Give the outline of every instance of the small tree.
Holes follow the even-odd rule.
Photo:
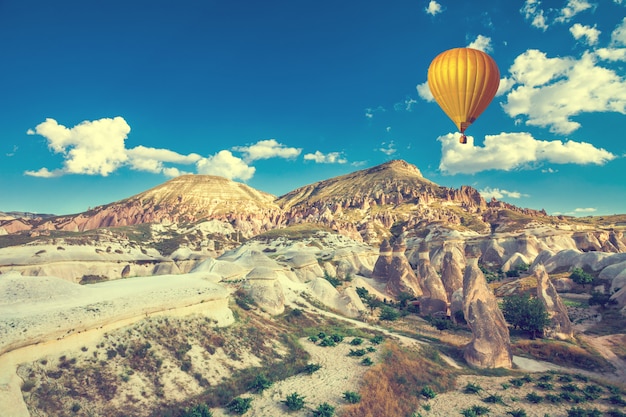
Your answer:
[[[538,333],[542,334],[544,329],[549,323],[549,317],[544,305],[538,298],[531,298],[529,294],[515,295],[505,298],[502,307],[503,314],[508,323],[515,328],[531,333],[533,340]]]
[[[397,320],[399,318],[400,314],[397,310],[391,307],[386,306],[382,308],[380,315],[380,320],[384,320],[393,321]]]
[[[579,268],[573,268],[572,273],[571,271],[570,277],[574,282],[578,284],[583,285],[583,289],[586,285],[587,284],[591,284],[594,280],[593,276],[588,273],[586,273],[583,269]]]

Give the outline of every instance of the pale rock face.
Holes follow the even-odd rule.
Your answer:
[[[524,255],[518,252],[516,252],[505,262],[501,268],[503,272],[507,272],[523,264],[530,265],[530,260]]]
[[[379,252],[379,256],[374,266],[372,277],[379,280],[384,281],[388,280],[389,276],[389,269],[391,264],[392,258],[392,249],[387,238],[381,244]]]
[[[544,331],[544,336],[551,338],[557,338],[563,340],[571,340],[573,337],[573,327],[568,315],[567,310],[550,279],[548,274],[542,265],[537,265],[533,271],[533,275],[537,281],[537,297],[544,305],[549,316],[550,322],[549,326]]]
[[[441,269],[441,280],[448,296],[449,301],[452,299],[452,294],[463,287],[463,273],[465,266],[465,258],[459,248],[453,248],[446,251],[443,257]]]
[[[396,297],[401,293],[409,293],[416,297],[422,296],[423,292],[418,279],[409,262],[405,255],[406,245],[402,239],[395,243],[392,249],[392,257],[388,272],[388,276],[386,288],[387,292]]]
[[[464,358],[471,365],[480,368],[505,368],[510,369],[512,365],[512,357],[508,327],[494,295],[488,286],[486,280],[477,263],[478,258],[469,258],[467,264],[464,275],[463,288],[464,297],[463,302],[464,317],[472,331],[473,337],[471,341],[464,350]]]
[[[426,315],[440,313],[447,314],[448,306],[448,297],[441,279],[434,268],[431,264],[429,258],[429,252],[426,250],[420,253],[420,258],[418,262],[417,271],[418,281],[421,282],[424,289],[424,295],[420,300],[420,312]]]
[[[283,314],[285,307],[285,297],[282,286],[278,279],[278,275],[274,269],[261,266],[253,269],[246,276],[247,283],[243,286],[244,292],[251,297],[260,308],[271,315]]]

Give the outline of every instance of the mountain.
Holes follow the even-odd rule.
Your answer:
[[[187,225],[203,221],[219,222],[234,245],[240,238],[248,239],[266,231],[306,223],[318,224],[358,241],[376,244],[405,232],[415,235],[444,234],[448,231],[486,235],[496,232],[520,231],[530,226],[581,223],[577,219],[548,216],[545,211],[517,207],[494,199],[487,203],[473,187],[463,186],[458,189],[440,186],[425,178],[417,167],[401,160],[395,160],[377,166],[304,186],[278,197],[221,177],[201,175],[184,175],[129,198],[98,207],[79,214],[53,217],[17,218],[0,219],[0,234],[29,234],[33,236],[58,232],[73,232],[148,224],[173,225]]]

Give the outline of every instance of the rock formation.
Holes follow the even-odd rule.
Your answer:
[[[465,348],[464,357],[468,364],[481,368],[512,368],[512,357],[508,327],[494,295],[488,286],[485,278],[478,266],[478,255],[470,251],[467,255],[467,264],[464,275],[463,286],[463,307],[465,319],[472,331],[473,337],[471,341]]]
[[[441,267],[441,280],[448,296],[448,300],[452,301],[452,294],[463,287],[463,273],[465,265],[465,258],[460,248],[456,246],[448,246],[444,244],[444,254]]]
[[[533,271],[533,275],[537,281],[537,296],[545,307],[550,319],[550,324],[544,330],[544,336],[550,338],[557,338],[563,340],[569,340],[573,338],[573,327],[568,315],[567,310],[549,277],[543,265],[537,265]]]
[[[448,309],[448,297],[441,279],[430,262],[428,247],[426,243],[422,242],[419,249],[419,258],[417,268],[418,281],[422,284],[424,294],[420,300],[420,313],[425,315],[442,314],[447,315]]]
[[[379,250],[379,256],[375,264],[372,276],[374,278],[383,281],[387,281],[389,277],[389,269],[391,265],[392,257],[392,249],[387,238],[382,243]]]
[[[278,275],[276,271],[268,267],[260,266],[251,270],[246,276],[247,283],[243,287],[244,292],[253,299],[256,304],[263,310],[272,315],[277,315],[283,313],[285,308],[285,298],[282,286],[278,280]]]
[[[393,296],[397,296],[402,293],[409,293],[416,297],[422,296],[423,292],[417,277],[410,264],[405,254],[406,249],[406,245],[403,239],[398,239],[394,244],[392,250],[392,258],[389,267],[388,277],[386,287],[386,291]]]

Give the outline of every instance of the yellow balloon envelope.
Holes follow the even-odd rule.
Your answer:
[[[500,74],[496,63],[490,56],[481,51],[469,48],[454,48],[440,54],[432,61],[428,70],[428,85],[435,100],[457,127],[462,134],[461,143],[466,143],[464,132],[478,117],[487,107],[497,92],[500,80]]]

